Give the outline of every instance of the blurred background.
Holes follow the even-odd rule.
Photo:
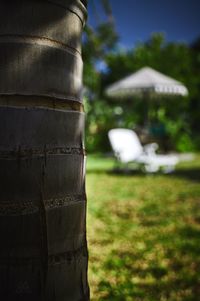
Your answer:
[[[88,234],[90,262],[89,267],[89,277],[91,292],[91,300],[149,300],[200,301],[200,214],[199,210],[200,200],[200,40],[200,2],[196,0],[176,0],[172,1],[156,0],[126,1],[90,0],[88,8],[88,20],[83,37],[84,83],[83,94],[86,116],[86,128],[85,143],[88,156],[87,160]],[[119,163],[108,138],[108,131],[114,128],[123,128],[132,130],[137,134],[142,146],[148,143],[156,142],[159,146],[157,153],[176,155],[179,162],[172,173],[148,173],[137,167]],[[149,80],[153,82],[158,79],[156,86],[147,87],[147,77],[142,76],[143,83],[136,81],[138,86],[123,90],[117,89],[114,96],[108,93],[112,87],[123,88],[119,82],[147,67],[160,73]],[[168,87],[161,75],[167,76],[176,85]],[[183,94],[176,86],[185,88]]]

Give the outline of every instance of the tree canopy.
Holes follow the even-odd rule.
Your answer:
[[[117,43],[119,39],[115,27],[110,6],[107,7],[103,0],[103,4],[108,15],[107,21],[99,24],[96,28],[86,27],[83,50],[83,55],[85,63],[84,74],[84,84],[87,92],[86,97],[87,124],[86,131],[87,135],[86,142],[89,151],[105,151],[109,149],[107,133],[110,128],[117,126],[135,128],[142,123],[144,117],[143,113],[145,104],[135,97],[126,101],[113,101],[107,98],[104,93],[106,87],[110,84],[132,73],[145,66],[151,67],[182,82],[189,89],[189,96],[184,98],[177,97],[173,99],[164,100],[151,106],[150,116],[165,128],[165,137],[169,143],[168,147],[180,151],[191,151],[200,148],[200,139],[198,134],[200,129],[199,121],[200,115],[200,38],[191,45],[185,43],[175,42],[168,42],[163,33],[153,33],[149,40],[138,44],[133,48],[126,51],[119,48]],[[103,69],[98,67],[103,65]]]

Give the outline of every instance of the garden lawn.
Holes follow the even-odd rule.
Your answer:
[[[147,175],[140,173],[128,174],[112,173],[113,159],[97,156],[88,156],[87,167],[87,188],[88,204],[87,227],[89,247],[89,278],[91,293],[91,300],[146,301],[200,301],[200,156],[196,155],[196,160],[179,165],[175,173],[168,175],[157,174],[153,175]]]

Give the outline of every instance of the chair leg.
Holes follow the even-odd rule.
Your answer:
[[[158,171],[159,170],[159,166],[157,165],[147,164],[145,165],[144,166],[145,172],[149,173],[153,173]]]
[[[171,165],[163,167],[163,173],[167,174],[171,173],[175,170],[175,166],[174,165]]]
[[[113,169],[116,170],[120,170],[121,165],[120,161],[116,158],[115,157]]]

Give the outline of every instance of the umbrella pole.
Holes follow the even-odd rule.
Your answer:
[[[143,122],[144,127],[149,127],[149,104],[150,96],[149,91],[145,90],[144,90],[142,98],[143,98],[144,108],[144,124]]]

